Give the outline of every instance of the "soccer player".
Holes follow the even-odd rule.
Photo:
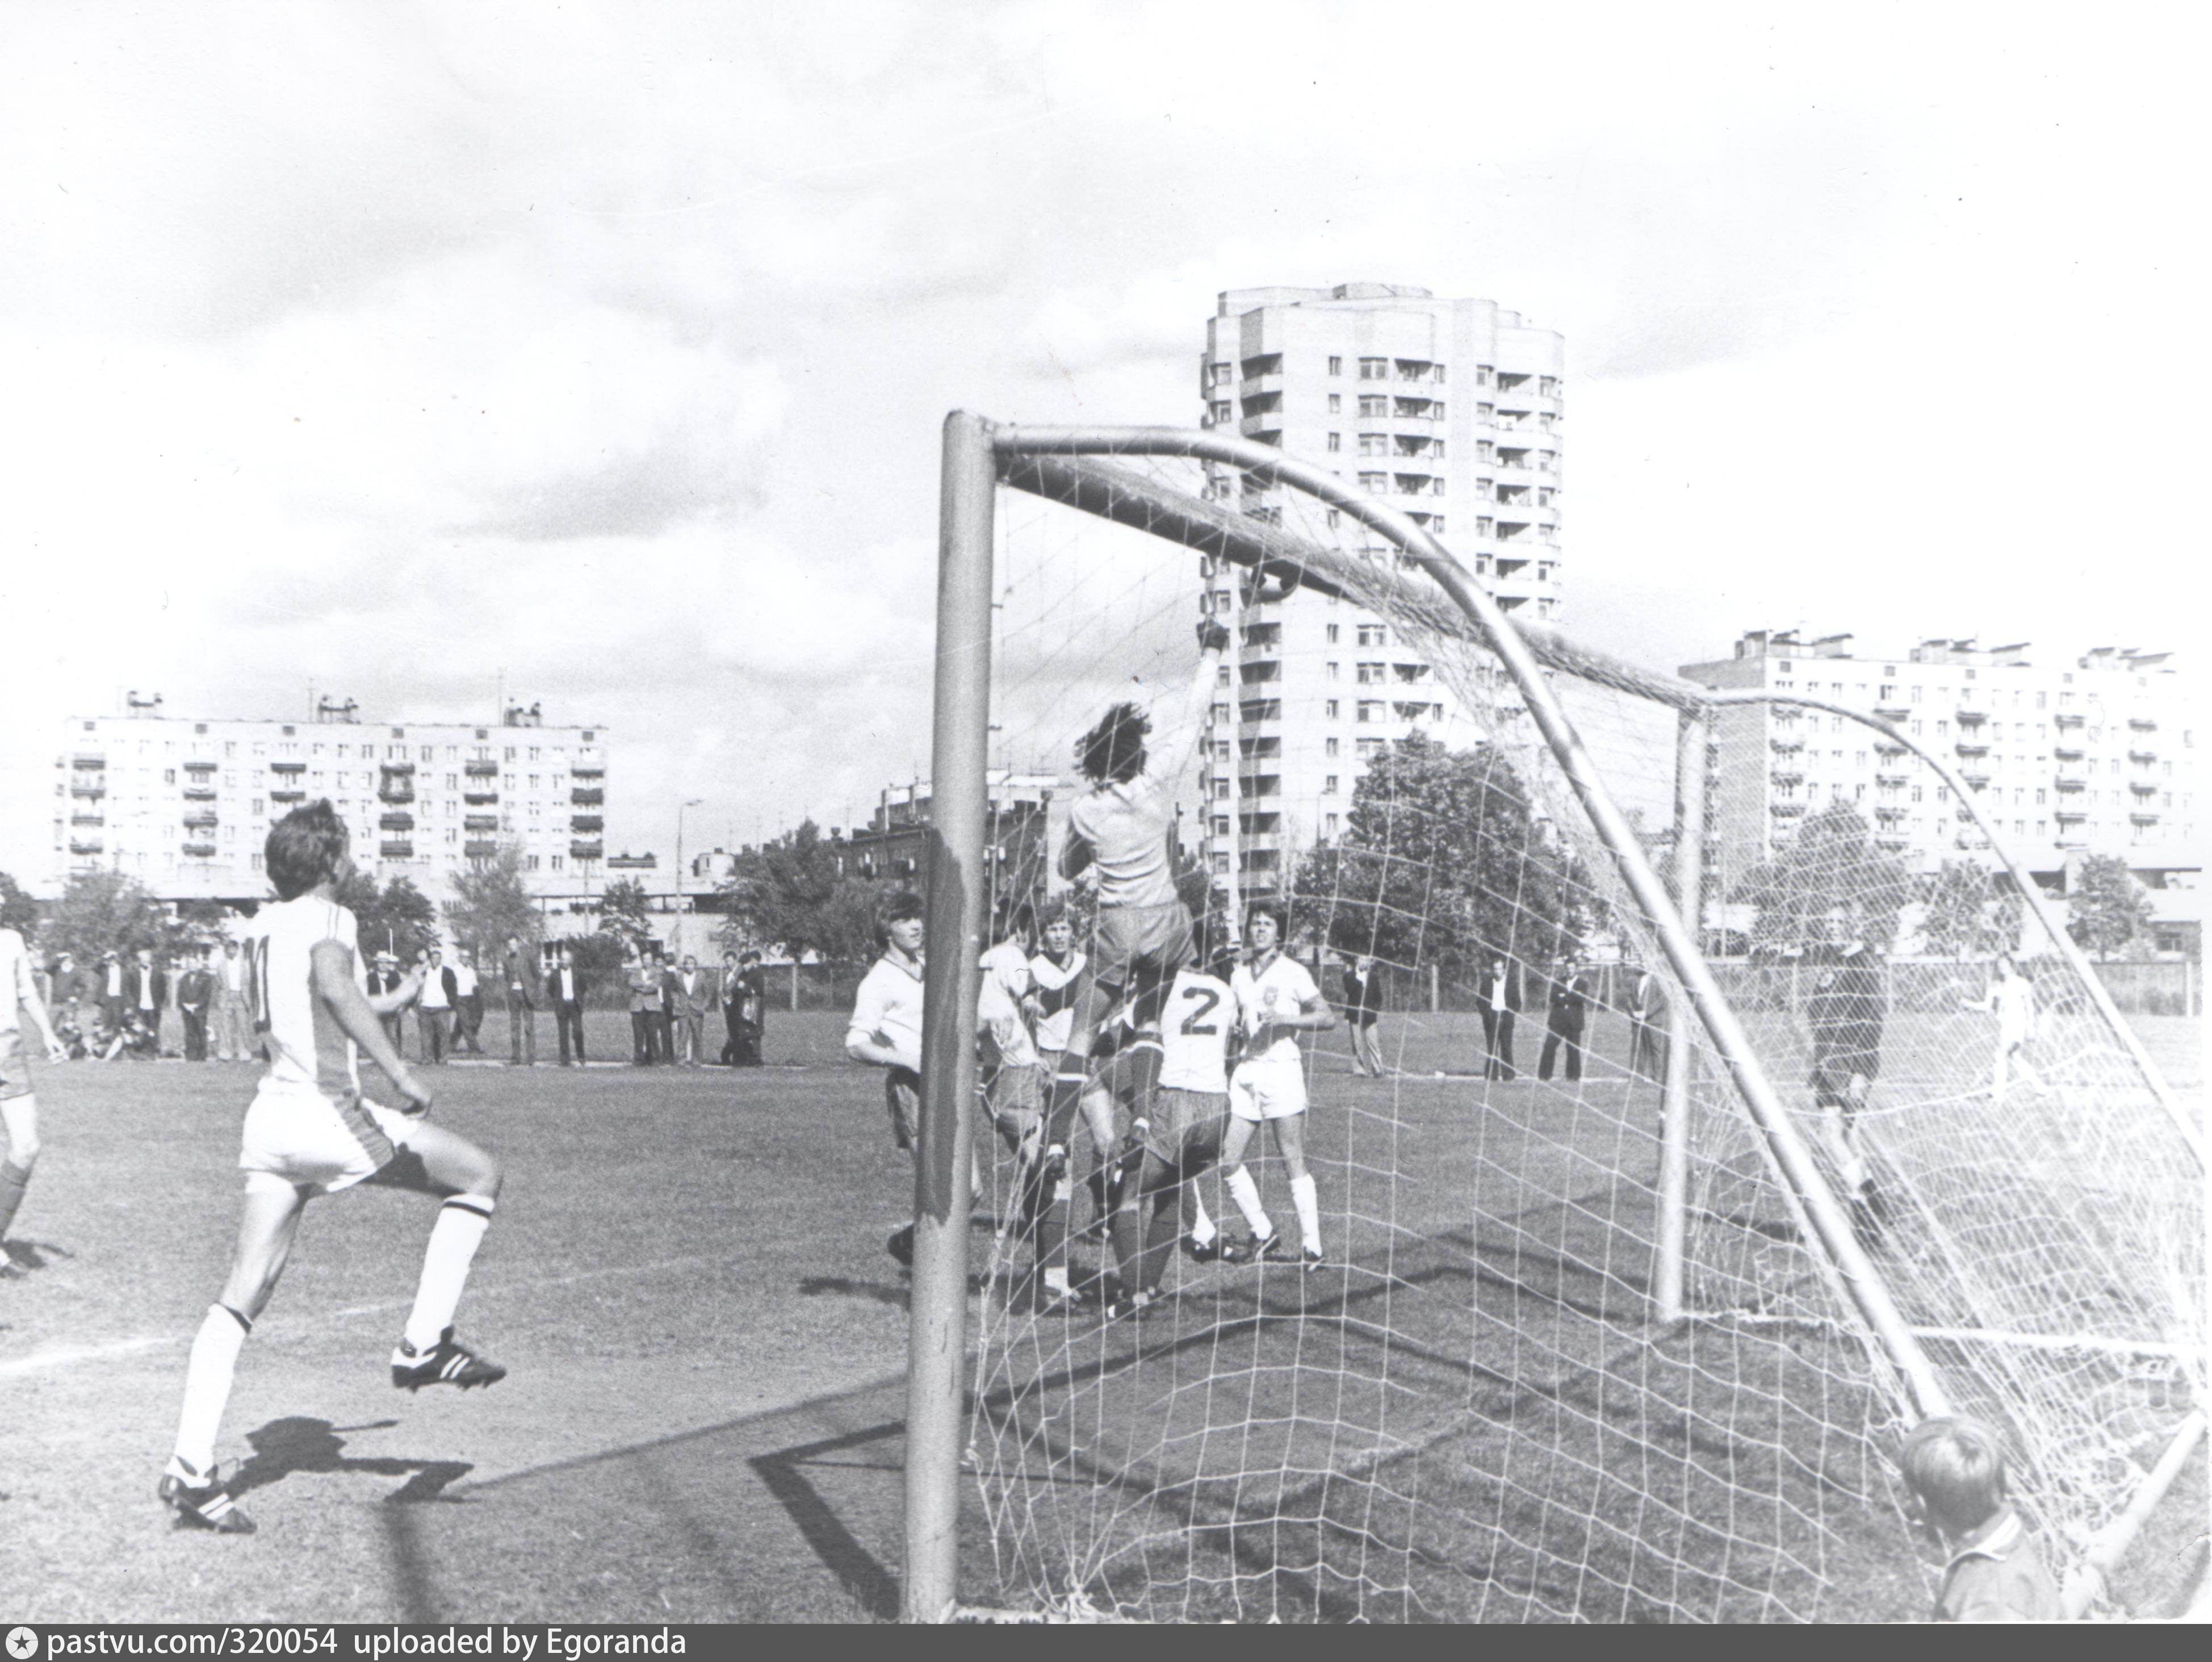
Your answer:
[[[66,1061],[69,1053],[57,1032],[39,989],[37,977],[21,935],[12,928],[0,928],[0,1129],[4,1129],[7,1152],[0,1160],[0,1241],[3,1241],[23,1197],[39,1154],[37,1102],[23,1044],[21,1014],[27,1012],[52,1062]],[[12,1263],[0,1257],[0,1275],[15,1274]]]
[[[1188,965],[1177,971],[1167,992],[1161,1028],[1162,1055],[1158,1085],[1148,1117],[1137,1123],[1142,1161],[1136,1183],[1126,1184],[1114,1218],[1114,1239],[1124,1293],[1109,1316],[1139,1313],[1158,1300],[1184,1209],[1196,1200],[1196,1180],[1222,1154],[1230,1111],[1226,1056],[1237,1008],[1230,985],[1213,972],[1212,953],[1201,953],[1202,968]],[[1193,1256],[1202,1260],[1214,1257],[1212,1225],[1200,1207],[1195,1216],[1205,1225],[1204,1236],[1192,1235]]]
[[[859,985],[846,1037],[846,1051],[854,1060],[885,1069],[885,1100],[895,1139],[900,1149],[915,1150],[918,1135],[924,1001],[924,904],[920,896],[903,890],[885,900],[876,920],[884,951]],[[885,1248],[900,1264],[911,1267],[915,1226],[910,1221],[892,1233]]]
[[[2035,1026],[2035,993],[2033,984],[2021,971],[2010,952],[2000,952],[1995,964],[1996,977],[1985,999],[1961,1001],[1965,1009],[1994,1014],[1998,1026],[1990,1099],[2001,1105],[2007,1093],[2009,1072],[2014,1070],[2039,1096],[2044,1093],[2042,1081],[2026,1060],[2025,1052]]]
[[[501,1177],[493,1158],[458,1135],[427,1123],[431,1095],[401,1060],[378,1020],[380,1002],[416,996],[422,972],[410,971],[400,991],[374,1001],[364,993],[356,917],[334,898],[352,871],[346,827],[326,799],[291,811],[271,829],[265,843],[265,870],[280,898],[262,907],[252,923],[250,986],[270,1061],[245,1121],[239,1165],[246,1174],[241,1221],[229,1275],[192,1344],[175,1451],[159,1486],[159,1497],[188,1523],[235,1535],[254,1528],[216,1477],[214,1446],[242,1342],[275,1291],[309,1198],[369,1182],[441,1196],[411,1311],[390,1363],[393,1386],[413,1391],[425,1385],[489,1386],[507,1371],[454,1342],[453,1319],[473,1258],[494,1212]],[[358,1063],[366,1052],[409,1107],[394,1112],[362,1096]]]
[[[1834,967],[1824,977],[1806,1007],[1813,1060],[1810,1084],[1833,1158],[1862,1233],[1870,1229],[1878,1212],[1870,1169],[1858,1145],[1855,1117],[1865,1107],[1878,1071],[1885,1006],[1879,970],[1863,941],[1855,937],[1844,942]]]
[[[1907,1436],[1898,1457],[1909,1494],[1909,1510],[1949,1558],[1932,1618],[1939,1622],[2057,1621],[2063,1616],[2059,1589],[2044,1562],[2039,1544],[2006,1496],[2006,1464],[2002,1442],[1994,1429],[1978,1420],[1959,1415],[1925,1421]]]
[[[1316,1187],[1304,1160],[1304,1117],[1308,1105],[1303,1058],[1297,1035],[1301,1031],[1326,1032],[1336,1026],[1336,1015],[1304,967],[1281,951],[1287,920],[1279,902],[1261,899],[1247,907],[1245,934],[1249,956],[1232,971],[1230,984],[1243,1040],[1243,1056],[1229,1082],[1229,1122],[1221,1155],[1228,1190],[1245,1219],[1252,1238],[1236,1257],[1245,1262],[1279,1257],[1279,1239],[1261,1202],[1256,1184],[1242,1163],[1246,1148],[1261,1123],[1267,1123],[1291,1178],[1290,1185],[1304,1239],[1303,1263],[1310,1271],[1323,1265]]]

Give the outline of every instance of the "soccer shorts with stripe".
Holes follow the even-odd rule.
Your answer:
[[[368,1180],[392,1162],[406,1146],[419,1121],[356,1096],[336,1099],[310,1083],[264,1080],[246,1117],[238,1166],[252,1178],[259,1173],[321,1194],[334,1193]]]

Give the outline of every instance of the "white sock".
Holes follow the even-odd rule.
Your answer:
[[[1305,1247],[1318,1251],[1321,1248],[1316,1188],[1310,1172],[1291,1180],[1290,1186]]]
[[[1261,1202],[1256,1184],[1245,1167],[1240,1166],[1226,1178],[1226,1187],[1255,1236],[1264,1238],[1273,1233],[1273,1226]]]
[[[1043,1279],[1045,1287],[1049,1290],[1065,1294],[1071,1291],[1068,1268],[1062,1266],[1048,1266],[1044,1271]]]
[[[1193,1216],[1189,1234],[1191,1239],[1201,1246],[1210,1243],[1218,1232],[1198,1196],[1194,1184],[1189,1191]]]
[[[434,1347],[452,1322],[476,1251],[489,1226],[495,1202],[489,1197],[462,1194],[448,1198],[441,1208],[426,1251],[414,1304],[404,1330],[404,1342],[419,1355]]]
[[[215,1440],[232,1385],[236,1360],[252,1323],[223,1304],[210,1305],[191,1348],[176,1446],[177,1459],[191,1469],[182,1475],[204,1483],[213,1473]]]

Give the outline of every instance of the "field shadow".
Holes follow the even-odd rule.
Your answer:
[[[0,1262],[21,1273],[27,1273],[48,1268],[52,1258],[69,1259],[75,1256],[56,1244],[21,1239],[11,1239],[0,1244]]]
[[[802,1279],[795,1288],[801,1297],[839,1296],[866,1300],[902,1310],[909,1306],[908,1288],[839,1276],[813,1276]]]
[[[811,1548],[849,1595],[878,1620],[896,1620],[902,1604],[898,1581],[854,1535],[833,1507],[805,1475],[803,1467],[829,1456],[904,1438],[903,1422],[888,1422],[861,1430],[753,1457],[749,1463]],[[884,1470],[900,1470],[896,1461]]]
[[[342,1430],[322,1419],[286,1415],[246,1434],[253,1455],[240,1465],[230,1486],[234,1495],[270,1486],[295,1473],[329,1474],[349,1473],[406,1477],[409,1481],[383,1499],[387,1505],[408,1505],[444,1499],[457,1504],[459,1498],[445,1496],[444,1490],[473,1469],[469,1462],[345,1455]],[[380,1431],[398,1425],[396,1420],[343,1428],[346,1432]]]

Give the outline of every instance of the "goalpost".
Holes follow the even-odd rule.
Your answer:
[[[2136,1507],[2144,1448],[2180,1446],[2203,1394],[2202,1136],[2032,893],[2027,915],[2051,1032],[2035,1100],[1973,1098],[1969,1008],[1985,986],[1888,980],[1889,1029],[1875,1093],[1843,1132],[1800,1085],[1816,1004],[1701,953],[1711,723],[1743,718],[1725,698],[1511,618],[1421,523],[1316,466],[1216,431],[1005,429],[958,412],[945,423],[928,892],[929,963],[909,1380],[905,1616],[942,1620],[957,1605],[963,1451],[975,1470],[996,1578],[970,1594],[1038,1612],[1595,1618],[1818,1616],[1866,1566],[1908,1553],[1886,1458],[1903,1427],[1957,1406],[1996,1421],[2021,1459],[2014,1486],[2068,1568],[2087,1573]],[[994,1252],[969,1332],[969,1150],[989,1141],[975,1115],[978,966],[995,899],[1043,898],[1045,843],[992,847],[991,784],[1031,762],[1045,777],[1131,673],[1164,685],[1192,672],[1165,642],[1219,597],[1243,636],[1205,740],[1192,823],[1235,904],[1256,879],[1293,902],[1295,945],[1325,977],[1336,958],[1376,957],[1399,988],[1387,1085],[1315,1067],[1313,1122],[1332,1269],[1190,1269],[1166,1317],[1112,1325],[1027,1311],[1018,1245]],[[1267,804],[1291,734],[1261,693],[1315,599],[1416,661],[1373,666],[1449,687],[1414,723],[1469,756],[1485,843],[1413,794],[1409,773],[1439,753],[1345,721],[1346,824],[1334,863],[1241,874],[1234,850],[1277,840]],[[1877,842],[1822,814],[1833,861],[1778,837],[1753,873],[1726,847],[1712,880],[1784,893],[1775,914],[1820,905],[1832,930],[1895,934],[1898,886]],[[1496,1079],[1466,1014],[1473,964],[1507,961],[1533,1025],[1576,976],[1590,1013],[1567,1044],[1569,1081]],[[1666,1001],[1659,1062],[1619,1055],[1632,962],[1655,972]],[[1671,888],[1620,790],[1672,822]],[[1048,508],[1018,534],[996,511],[1001,486]],[[1082,526],[1140,533],[1094,561]],[[1881,1216],[1855,1198],[1855,1160],[1879,1180]],[[1929,757],[1929,787],[1972,795]],[[1121,590],[1081,574],[1128,571]]]

